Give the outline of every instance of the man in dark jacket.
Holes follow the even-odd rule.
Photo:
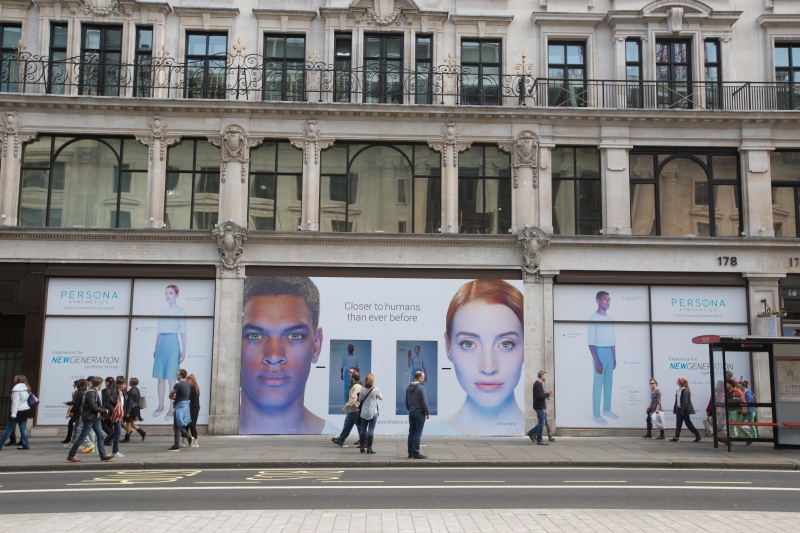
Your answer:
[[[423,385],[425,377],[423,371],[417,371],[414,375],[414,381],[406,388],[405,405],[409,415],[408,457],[412,459],[426,459],[427,457],[420,452],[420,442],[425,420],[430,418],[429,410],[426,392]]]
[[[533,389],[533,408],[537,414],[538,424],[527,433],[530,439],[538,445],[547,445],[548,443],[543,441],[543,431],[547,422],[546,405],[546,400],[553,394],[553,390],[545,391],[544,386],[547,376],[545,371],[538,372],[538,379],[534,382]]]
[[[103,379],[99,377],[94,377],[91,386],[85,393],[81,407],[81,417],[83,425],[81,433],[70,449],[67,459],[67,463],[80,463],[81,461],[75,457],[78,448],[89,433],[90,430],[94,431],[97,438],[96,446],[102,461],[106,462],[113,459],[114,455],[106,455],[103,442],[104,438],[102,430],[101,419],[107,412],[101,400],[99,390],[103,383]]]

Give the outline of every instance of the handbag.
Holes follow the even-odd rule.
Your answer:
[[[714,432],[712,420],[710,417],[707,418],[703,420],[704,431],[706,436],[713,436]]]
[[[32,408],[33,407],[39,403],[38,399],[33,393],[29,393],[28,399],[27,400],[28,406]]]
[[[146,409],[147,407],[147,403],[146,398],[145,396],[141,396],[138,403],[140,409]]]
[[[122,404],[118,396],[117,402],[113,411],[110,416],[110,421],[113,423],[121,422],[124,417],[124,412]],[[121,392],[120,395],[121,397]]]
[[[371,394],[374,390],[374,386],[364,398],[365,399],[360,402],[358,413],[359,413],[359,419],[361,418],[361,414],[363,407],[366,402],[367,399]]]
[[[665,430],[665,420],[663,411],[657,411],[651,415],[651,420],[653,429],[661,430]]]

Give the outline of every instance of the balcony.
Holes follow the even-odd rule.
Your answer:
[[[311,60],[287,69],[285,64],[271,62],[258,55],[226,55],[202,64],[178,62],[164,55],[134,65],[73,58],[58,60],[22,53],[3,56],[0,62],[0,93],[70,95],[168,99],[173,98],[254,101],[286,101],[413,105],[441,105],[621,109],[663,110],[678,109],[744,111],[800,110],[800,83],[731,81],[727,82],[681,82],[590,80],[561,80],[537,78],[530,74],[480,75],[471,68],[452,63],[427,68],[423,71],[411,71],[381,63],[359,68],[344,68]],[[528,66],[517,71],[531,72]]]

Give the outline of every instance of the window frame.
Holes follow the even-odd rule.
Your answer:
[[[354,56],[353,43],[353,33],[334,33],[334,48],[333,52],[334,66],[334,74],[333,87],[334,91],[333,102],[349,103],[352,98],[353,85],[352,80],[353,60]],[[339,43],[349,42],[349,54],[346,59],[339,59]],[[346,57],[343,54],[342,58]]]
[[[462,37],[459,44],[460,48],[461,68],[461,86],[459,92],[461,101],[460,103],[464,105],[491,105],[502,106],[503,58],[503,39],[465,38]],[[484,72],[485,67],[498,68],[498,73],[496,83],[494,87],[498,94],[494,97],[487,97],[484,85],[484,80],[487,76]],[[479,62],[466,62],[463,58],[463,47],[465,43],[477,43],[479,50]],[[474,103],[466,92],[466,87],[463,81],[464,76],[474,76],[477,78],[478,103]],[[498,62],[488,62],[483,60],[483,44],[498,44]],[[477,72],[471,72],[470,68],[477,68]]]
[[[228,66],[228,33],[216,31],[187,31],[185,37],[185,46],[184,89],[184,99],[206,99],[225,100],[228,92],[227,84]],[[203,75],[202,96],[196,97],[189,96],[190,92],[189,82],[190,78],[189,62],[194,61],[202,61],[203,63]],[[213,98],[209,96],[210,88],[210,80],[209,75],[211,67],[211,61],[218,61],[223,60],[223,85],[220,89],[221,93],[219,98]],[[203,36],[205,39],[205,53],[202,55],[194,54],[190,54],[190,39],[194,36]],[[225,52],[221,54],[209,54],[210,37],[225,37]]]
[[[778,92],[778,100],[780,100],[780,93],[781,89],[780,85],[784,85],[788,87],[788,109],[797,110],[800,106],[800,93],[798,87],[800,87],[794,80],[796,75],[800,74],[800,64],[795,65],[793,61],[793,55],[792,51],[795,47],[800,51],[800,42],[796,41],[775,41],[773,49],[773,61],[775,65],[774,70],[775,81],[778,86],[776,89]],[[788,62],[788,66],[782,67],[778,67],[776,54],[778,49],[787,49]],[[778,78],[778,72],[787,72],[788,81],[780,81]],[[779,104],[778,108],[783,109]]]
[[[247,198],[247,215],[248,219],[247,223],[248,231],[285,231],[276,229],[277,224],[279,179],[282,177],[287,178],[294,178],[294,185],[298,190],[299,202],[302,213],[302,189],[303,185],[302,174],[302,164],[299,172],[293,172],[279,171],[279,157],[281,144],[291,147],[291,142],[277,139],[269,142],[275,142],[275,151],[273,165],[274,170],[272,172],[259,170],[255,171],[249,170],[249,174]],[[254,228],[250,228],[250,220],[251,216],[250,209],[253,196],[250,192],[255,177],[274,177],[272,220],[273,218],[273,230],[259,230]],[[257,147],[250,150],[256,150],[261,147]]]
[[[482,150],[482,158],[484,169],[483,175],[469,176],[462,176],[461,157],[459,160],[457,189],[458,195],[456,203],[456,207],[458,219],[458,232],[464,235],[463,229],[460,205],[461,205],[461,180],[480,180],[482,188],[483,220],[482,231],[476,235],[508,235],[507,231],[495,233],[488,233],[487,230],[488,225],[487,218],[486,186],[487,180],[498,180],[498,192],[500,189],[499,182],[507,181],[509,188],[513,186],[512,180],[513,170],[511,166],[511,154],[507,154],[509,158],[509,168],[508,176],[489,176],[485,174],[486,160],[486,147],[495,148],[496,145],[484,143],[475,143],[468,149],[471,150],[478,148]],[[513,219],[513,200],[510,196],[509,201],[510,218],[509,216],[509,230]],[[499,228],[499,213],[498,216],[498,230]],[[498,193],[498,205],[500,198]]]
[[[694,80],[693,79],[693,42],[691,38],[657,38],[655,46],[656,90],[659,108],[665,108],[670,109],[675,108],[675,104],[682,103],[680,108],[687,109],[693,109],[695,105],[692,97]],[[686,62],[675,61],[673,45],[678,43],[686,44]],[[686,67],[687,81],[676,81],[675,67]],[[659,44],[667,45],[668,55],[667,62],[659,61],[658,52]],[[658,81],[658,68],[666,65],[669,69],[668,81]],[[667,89],[666,103],[662,105],[660,89],[664,85]],[[684,84],[687,97],[679,97],[678,86]]]
[[[703,41],[703,70],[705,89],[705,107],[708,109],[723,109],[723,70],[721,41],[717,38],[708,38]],[[708,61],[708,45],[712,44],[716,49],[716,61]],[[708,75],[709,69],[716,69],[716,80],[710,80]]]
[[[415,76],[414,85],[414,103],[418,105],[429,105],[433,103],[433,72],[434,44],[434,38],[433,34],[422,33],[414,35],[414,72]],[[430,41],[430,52],[429,57],[421,59],[417,53],[420,43],[424,38]],[[427,71],[420,71],[420,66],[427,66]],[[425,89],[421,94],[420,90],[421,86]]]
[[[12,28],[20,30],[20,35],[22,35],[22,23],[15,23],[5,22],[0,24],[0,78],[5,77],[6,81],[0,81],[0,93],[5,92],[18,92],[18,87],[20,83],[25,81],[21,71],[12,74],[12,66],[19,57],[19,50],[18,46],[21,44],[18,40],[17,46],[7,47],[3,47],[2,44],[5,39],[5,34],[6,30]],[[11,77],[13,75],[20,81],[12,81]],[[10,90],[12,85],[16,86],[14,91]]]
[[[555,39],[547,41],[547,77],[549,88],[555,87],[553,80],[557,80],[563,84],[562,95],[564,101],[556,104],[551,99],[550,91],[548,89],[548,106],[553,107],[587,107],[589,98],[587,77],[588,73],[587,56],[588,44],[587,40],[580,41],[568,40]],[[579,64],[569,64],[567,46],[580,46],[582,49],[582,54],[583,62]],[[562,46],[564,55],[564,63],[550,63],[550,46]],[[569,72],[570,68],[581,68],[583,74],[580,80],[572,80],[569,76]],[[577,95],[572,95],[569,88],[575,85],[573,82],[577,82],[581,81],[582,92]],[[553,68],[558,68],[563,70],[563,76],[559,79],[550,77],[550,70]],[[568,103],[573,101],[577,102],[574,106]],[[568,94],[563,94],[564,90]],[[557,102],[561,99],[556,99]]]
[[[153,26],[135,25],[134,62],[134,78],[133,97],[152,97],[152,73],[153,41],[155,34]],[[151,35],[150,50],[142,48],[140,37],[141,37],[141,31],[150,31]],[[139,84],[140,78],[146,70],[147,74],[147,85]]]
[[[307,97],[305,83],[306,78],[305,71],[305,61],[307,49],[307,36],[303,33],[274,33],[268,32],[263,35],[264,41],[263,68],[262,101],[276,101],[266,99],[267,89],[267,74],[269,71],[268,66],[270,63],[276,66],[280,69],[280,97],[278,101],[288,101],[293,102],[306,101]],[[287,98],[287,94],[290,94],[287,88],[288,83],[287,78],[287,62],[300,63],[301,79],[302,86],[299,95],[299,99]],[[299,59],[293,58],[287,58],[286,54],[287,46],[287,38],[302,38],[303,42],[303,54]],[[272,56],[268,56],[268,40],[271,38],[281,38],[283,41],[283,48],[284,52],[282,57]],[[274,89],[268,92],[275,92]],[[272,71],[277,70],[273,67]]]
[[[70,83],[70,79],[67,63],[67,58],[69,43],[69,22],[50,22],[50,34],[48,58],[47,94],[66,94],[66,88]],[[65,43],[63,47],[53,45],[56,41],[55,35],[58,29],[64,29],[66,33]],[[64,55],[56,60],[55,55]]]
[[[795,237],[786,237],[789,238],[796,238],[800,237],[800,168],[798,168],[798,179],[793,181],[789,180],[778,180],[772,179],[772,173],[771,176],[771,192],[776,188],[792,188],[794,193],[795,213]],[[777,149],[771,154],[780,153],[792,153],[797,154],[800,158],[800,150]]]
[[[124,26],[120,25],[88,24],[83,23],[81,27],[80,66],[78,81],[78,94],[93,96],[121,96],[122,88],[122,58],[124,46]],[[97,84],[85,84],[85,75],[87,67],[92,63],[86,59],[87,54],[96,54],[98,58],[97,65]],[[100,30],[100,44],[98,49],[87,49],[87,34],[88,30]],[[120,35],[120,50],[108,49],[108,34],[109,30],[118,30]],[[109,85],[107,77],[110,70],[115,68],[118,72],[116,85]],[[119,54],[119,62],[115,63],[109,60],[107,56],[112,53]],[[115,88],[115,94],[108,94],[109,88]],[[94,90],[95,94],[86,91]]]
[[[198,169],[197,154],[197,142],[210,142],[206,139],[195,137],[182,138],[174,147],[187,141],[193,143],[192,150],[192,170],[169,170],[169,159],[171,146],[167,149],[165,178],[163,200],[164,198],[164,218],[167,219],[167,200],[169,188],[169,181],[170,174],[177,174],[180,180],[180,176],[188,174],[191,176],[191,191],[189,225],[188,230],[194,230],[199,229],[206,230],[209,228],[195,228],[195,217],[196,213],[195,208],[197,179],[200,174],[207,181],[209,173],[218,175],[218,198],[222,188],[221,181],[221,165],[219,171],[215,172],[206,170]],[[219,222],[219,206],[217,212],[217,222]],[[178,232],[187,228],[175,228]]]
[[[603,228],[603,209],[601,167],[602,169],[602,155],[600,150],[597,146],[591,145],[558,145],[552,150],[561,149],[572,149],[573,162],[573,173],[577,174],[578,163],[577,152],[583,148],[593,148],[597,151],[598,168],[596,169],[597,177],[583,177],[579,176],[569,177],[551,177],[553,195],[552,208],[552,219],[555,225],[556,218],[555,215],[555,181],[573,181],[573,207],[575,234],[569,234],[560,233],[560,235],[600,235]],[[598,209],[599,219],[597,225],[597,231],[594,233],[581,233],[580,199],[578,182],[596,182],[598,194]]]
[[[625,39],[625,70],[626,92],[626,100],[627,108],[644,108],[644,82],[643,69],[642,40],[637,37],[630,37]],[[631,61],[628,59],[627,50],[629,44],[636,44],[638,61]],[[629,78],[629,68],[638,68],[637,79],[633,80]],[[636,103],[632,106],[632,96],[631,91],[634,91]]]
[[[377,33],[365,32],[363,36],[363,55],[362,102],[400,105],[404,103],[404,83],[405,39],[403,33]],[[400,56],[396,58],[388,58],[388,39],[400,39]],[[367,39],[379,39],[379,57],[367,57]],[[377,101],[371,100],[376,98],[375,91],[368,90],[371,74],[377,73],[378,79]],[[389,87],[392,82],[390,78],[397,74],[397,84],[400,91],[390,91]],[[369,69],[368,64],[377,61],[379,67],[377,71]],[[389,67],[389,63],[398,63],[399,67],[394,71]]]

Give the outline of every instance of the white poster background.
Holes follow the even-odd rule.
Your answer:
[[[617,365],[613,377],[611,412],[620,417],[615,419],[603,415],[603,395],[600,396],[600,415],[608,424],[603,426],[593,419],[593,385],[596,374],[592,356],[587,345],[588,323],[556,323],[554,329],[555,363],[555,388],[556,415],[559,426],[582,428],[630,428],[642,426],[645,409],[649,403],[650,351],[649,326],[645,324],[615,324],[616,356]],[[545,389],[552,388],[545,384]]]
[[[133,316],[158,316],[168,305],[165,300],[165,290],[167,286],[174,285],[178,287],[179,291],[176,302],[177,306],[186,310],[188,316],[197,316],[212,317],[214,313],[215,282],[211,280],[178,280],[174,279],[154,280],[142,280],[136,279],[134,288]]]
[[[379,402],[380,413],[375,432],[384,435],[407,435],[408,417],[394,414],[397,382],[396,375],[396,344],[398,340],[438,341],[438,415],[432,415],[425,425],[425,435],[458,435],[463,434],[448,424],[446,419],[460,409],[467,395],[459,384],[452,364],[446,356],[444,338],[446,312],[452,298],[458,289],[471,280],[351,278],[311,278],[319,289],[321,302],[320,325],[323,331],[324,340],[319,360],[312,368],[305,388],[305,405],[311,412],[325,420],[340,431],[345,414],[328,414],[329,366],[341,364],[330,357],[330,339],[372,340],[371,369],[384,400]],[[512,425],[495,424],[470,427],[471,434],[523,436],[525,431],[524,420]],[[376,310],[375,305],[407,304],[420,306],[420,311],[402,311]],[[524,412],[524,385],[521,372],[519,381],[514,390],[517,404]],[[346,303],[371,304],[371,311],[347,311]],[[508,281],[513,285],[524,294],[522,281]],[[348,315],[364,315],[365,321],[348,319]]]
[[[747,323],[747,316],[746,293],[745,288],[731,287],[667,286],[651,287],[653,322],[676,322],[695,323],[699,322],[742,323]]]
[[[47,308],[47,315],[128,315],[130,311],[131,279],[91,279],[51,278],[48,285]]]
[[[104,377],[125,375],[128,341],[128,318],[68,317],[47,317],[45,327],[40,388],[40,403],[37,409],[37,425],[59,425],[66,424],[66,407],[63,403],[71,400],[73,389],[73,382],[78,379],[85,379],[91,375]]]
[[[747,325],[732,325],[654,324],[653,329],[653,346],[654,376],[658,381],[662,396],[662,406],[665,412],[668,430],[675,427],[675,417],[673,411],[678,378],[683,377],[688,381],[692,394],[692,402],[696,412],[691,420],[702,430],[701,420],[706,417],[705,410],[711,397],[709,345],[692,344],[692,338],[702,335],[748,335]],[[743,379],[751,382],[749,356],[748,352],[726,352],[726,363],[737,379]],[[715,368],[715,380],[724,380],[724,374],[720,358],[719,368]]]
[[[556,321],[562,320],[579,321],[588,320],[598,309],[596,298],[597,293],[601,291],[608,292],[611,299],[610,307],[607,312],[616,321],[649,321],[648,290],[646,286],[583,285],[556,285],[554,287],[554,317]]]
[[[171,404],[167,397],[173,386],[165,382],[164,409],[157,418],[152,415],[158,408],[157,378],[152,378],[158,322],[156,318],[133,318],[131,332],[129,378],[139,378],[138,387],[143,397],[147,397],[147,409],[141,409],[141,415],[144,420],[143,425],[172,425],[172,420],[165,420]],[[202,425],[208,424],[213,337],[213,319],[187,318],[187,344],[186,357],[179,367],[196,376],[200,390],[200,410],[197,424]]]

